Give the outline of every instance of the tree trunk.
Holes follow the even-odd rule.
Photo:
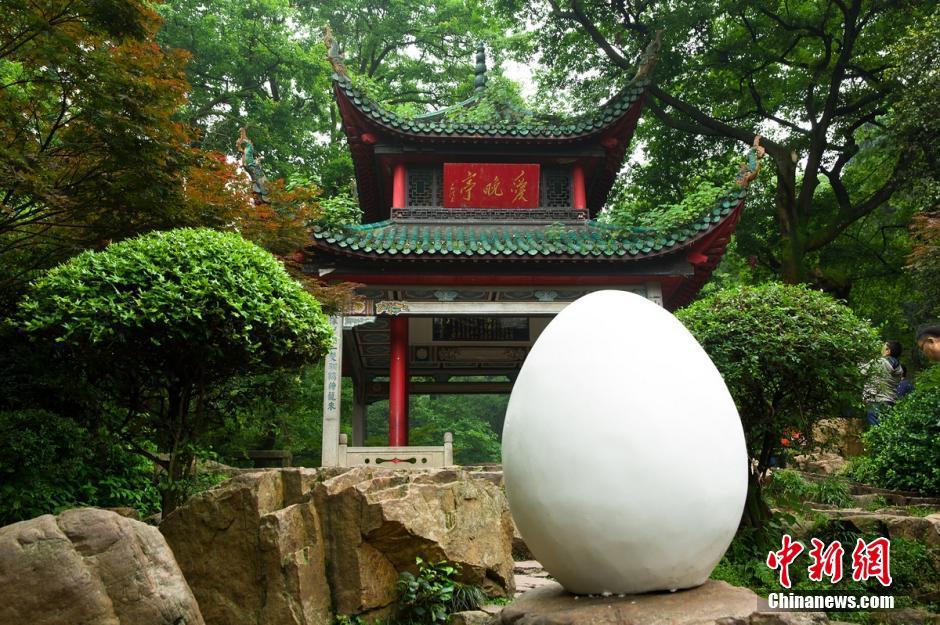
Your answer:
[[[161,512],[165,516],[177,508],[182,502],[185,497],[183,486],[185,478],[189,476],[193,461],[192,453],[189,449],[189,438],[186,433],[185,426],[186,420],[190,406],[190,392],[184,385],[180,384],[170,388],[168,392],[168,414],[170,426],[169,449],[168,448],[169,460],[165,481],[162,485],[161,492]]]
[[[797,284],[805,282],[806,276],[804,261],[806,251],[801,237],[797,232],[783,236],[781,243],[781,273],[783,281],[788,284]]]
[[[804,259],[806,254],[803,232],[802,216],[796,191],[796,167],[791,158],[787,156],[773,159],[777,170],[777,183],[775,195],[775,210],[781,238],[780,244],[781,272],[784,283],[797,284],[805,281]]]
[[[185,498],[184,482],[191,472],[193,461],[193,455],[181,445],[173,448],[170,453],[170,459],[167,474],[168,478],[161,491],[161,512],[164,517],[182,504]]]
[[[748,487],[744,510],[742,516],[740,523],[740,527],[750,527],[758,530],[763,528],[772,515],[772,511],[763,499],[762,490],[758,474],[751,471],[748,478]]]

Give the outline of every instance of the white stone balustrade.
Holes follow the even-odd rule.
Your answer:
[[[352,447],[348,445],[348,439],[346,434],[340,434],[336,466],[348,467],[365,465],[384,466],[391,468],[413,468],[417,469],[446,467],[454,465],[453,456],[453,433],[447,432],[444,436],[444,444],[440,446],[375,447]]]

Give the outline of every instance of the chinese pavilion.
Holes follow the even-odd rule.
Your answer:
[[[747,183],[756,172],[762,151],[757,142],[734,187],[698,220],[672,229],[621,229],[596,221],[623,162],[644,101],[656,49],[649,49],[633,82],[596,110],[572,119],[542,118],[506,107],[497,118],[483,124],[455,120],[479,102],[487,85],[483,48],[478,49],[474,95],[460,104],[428,114],[405,119],[375,103],[352,83],[334,44],[330,56],[334,68],[333,87],[352,157],[363,224],[316,229],[305,251],[305,270],[328,282],[358,282],[360,299],[341,317],[333,317],[335,346],[327,356],[324,395],[323,465],[393,462],[430,465],[452,463],[443,448],[408,448],[408,394],[507,393],[529,350],[552,316],[578,297],[598,289],[618,289],[637,293],[670,310],[688,303],[703,286],[724,253],[742,211]],[[389,448],[364,448],[366,404],[385,398],[389,399]],[[352,448],[340,434],[340,384],[344,374],[352,378],[354,392]],[[502,376],[505,382],[478,382],[476,376]]]

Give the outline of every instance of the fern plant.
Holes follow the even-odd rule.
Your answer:
[[[459,565],[445,562],[433,564],[425,561],[419,557],[416,561],[418,568],[417,577],[409,572],[401,573],[398,582],[399,595],[394,621],[395,625],[430,625],[447,623],[449,613],[474,609],[480,606],[485,598],[480,588],[475,586],[464,584],[458,581]]]

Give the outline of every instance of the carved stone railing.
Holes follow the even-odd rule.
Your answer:
[[[449,432],[444,435],[444,446],[373,447],[348,447],[348,439],[346,434],[340,434],[339,438],[338,459],[338,466],[376,466],[392,468],[436,468],[453,466],[453,435]]]

